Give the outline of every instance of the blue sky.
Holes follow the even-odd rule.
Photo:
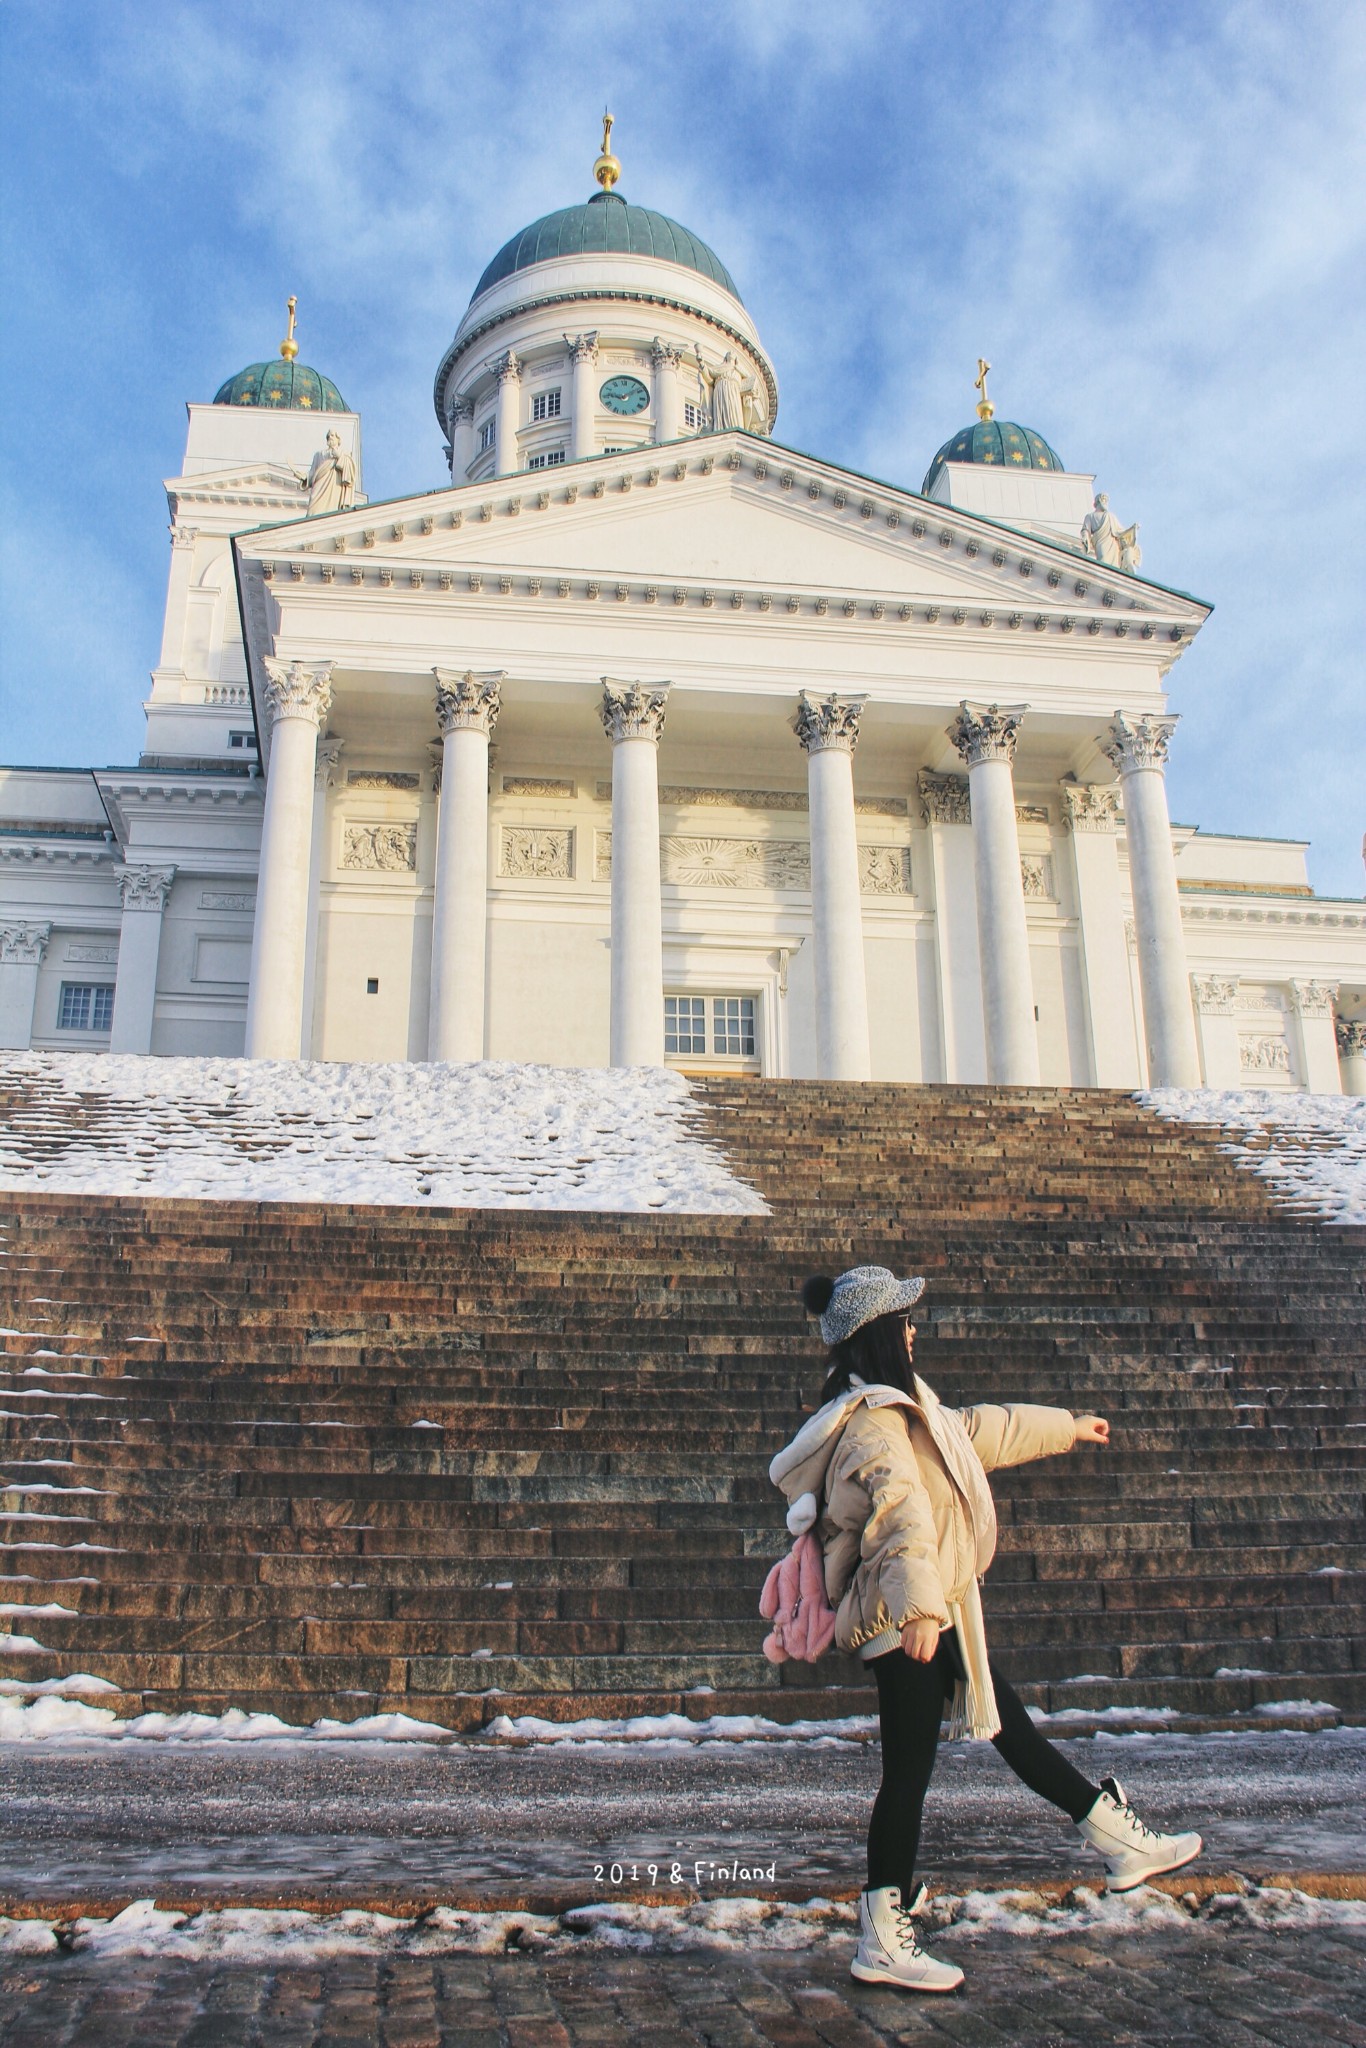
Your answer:
[[[0,349],[4,422],[1,758],[88,765],[136,758],[146,675],[157,655],[168,551],[162,479],[179,469],[186,399],[208,399],[229,373],[276,350],[287,292],[299,293],[302,350],[364,415],[367,489],[381,498],[443,481],[431,379],[483,263],[515,228],[589,191],[601,107],[612,104],[626,195],[679,217],[714,245],[737,279],[783,381],[780,439],[915,488],[938,445],[969,418],[976,354],[990,356],[1000,411],[1034,426],[1141,524],[1146,570],[1218,607],[1174,675],[1173,815],[1208,829],[1308,839],[1319,892],[1360,896],[1366,785],[1363,751],[1361,370],[1366,354],[1366,8],[1353,4],[1139,4],[730,0],[730,4],[549,0],[271,0],[0,0],[7,317]]]

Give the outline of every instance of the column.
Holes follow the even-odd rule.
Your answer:
[[[151,1047],[163,915],[176,872],[175,866],[157,867],[141,865],[125,867],[118,876],[123,906],[109,1052],[149,1055]]]
[[[515,473],[520,467],[517,435],[520,424],[521,361],[510,347],[493,365],[497,379],[495,446],[495,475],[500,477]]]
[[[986,1079],[986,1069],[970,807],[966,777],[921,770],[917,783],[923,822],[928,829],[930,870],[932,881],[943,1081],[973,1085]]]
[[[304,980],[308,925],[315,766],[318,733],[330,710],[332,662],[287,662],[267,658],[263,703],[270,737],[245,1043],[250,1058],[299,1059],[301,1050]]]
[[[1352,1096],[1366,1096],[1366,1020],[1338,1018],[1336,1022],[1336,1039],[1340,1070],[1342,1092]]]
[[[867,1080],[872,1078],[852,765],[865,698],[834,695],[813,702],[803,690],[792,726],[808,760],[814,972],[818,1077],[826,1080]]]
[[[1096,1086],[1133,1089],[1142,1083],[1124,927],[1125,909],[1120,878],[1117,835],[1121,819],[1118,785],[1064,782],[1061,786],[1064,822],[1071,835],[1080,938],[1082,975],[1088,1013],[1092,1073]]]
[[[484,1058],[488,855],[488,785],[490,740],[500,709],[504,672],[455,672],[435,668],[436,713],[442,739],[434,897],[428,1055],[431,1060],[474,1061]]]
[[[1343,1092],[1338,1060],[1334,1007],[1338,992],[1337,984],[1310,979],[1292,978],[1290,984],[1292,1006],[1298,1023],[1300,1043],[1300,1069],[1306,1089],[1311,1093],[1336,1094]]]
[[[1237,1018],[1240,984],[1238,976],[1192,975],[1191,984],[1204,1085],[1209,1088],[1239,1088],[1242,1084]]]
[[[655,418],[655,441],[660,444],[676,440],[681,434],[681,397],[678,374],[682,350],[655,337],[652,347],[653,383],[653,407]]]
[[[604,676],[600,716],[612,746],[611,975],[610,1062],[614,1067],[664,1064],[662,927],[657,760],[670,686],[617,683]]]
[[[1172,717],[1143,716],[1133,721],[1117,710],[1109,731],[1098,739],[1099,746],[1120,772],[1149,1072],[1150,1087],[1198,1087],[1201,1080],[1165,784],[1165,767],[1170,737],[1178,720]]]
[[[0,925],[0,1050],[25,1050],[31,1045],[38,974],[51,934],[51,922],[26,922]]]
[[[336,735],[326,734],[318,739],[315,761],[313,811],[310,850],[308,906],[302,1010],[301,1050],[306,1059],[314,1056],[316,968],[320,920],[320,894],[326,851],[327,793],[336,783],[340,758],[346,742]]]
[[[967,766],[973,834],[979,948],[988,1082],[1000,1085],[1038,1085],[1039,1069],[1033,990],[1015,808],[1012,765],[1025,706],[1005,711],[994,705],[976,712],[964,701],[948,735]]]
[[[177,524],[171,527],[171,560],[158,673],[171,672],[184,675],[189,597],[192,585],[194,555],[197,529]]]
[[[475,453],[474,428],[474,403],[471,397],[455,399],[450,416],[451,470],[452,483],[457,486],[464,483]]]
[[[572,361],[570,459],[576,461],[596,453],[597,396],[595,387],[598,356],[597,335],[595,331],[572,338],[566,337]]]

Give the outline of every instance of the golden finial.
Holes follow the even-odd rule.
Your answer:
[[[299,350],[298,344],[294,337],[295,330],[297,299],[292,294],[287,301],[288,319],[288,328],[286,337],[280,342],[280,354],[287,361],[292,362],[297,357]]]
[[[981,395],[977,410],[979,417],[982,421],[990,421],[994,415],[994,406],[987,396],[987,376],[992,366],[984,358],[978,358],[978,375],[974,382],[974,387],[980,391]]]
[[[610,192],[620,178],[621,168],[619,160],[610,150],[610,139],[615,117],[605,111],[603,118],[603,131],[602,150],[593,167],[595,178],[605,192]]]

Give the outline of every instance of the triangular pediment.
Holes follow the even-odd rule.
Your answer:
[[[710,436],[350,510],[252,533],[238,543],[246,557],[268,563],[346,556],[351,566],[368,563],[402,585],[443,575],[583,578],[714,589],[717,600],[758,593],[780,606],[794,593],[829,600],[999,611],[1002,607],[1086,616],[1121,609],[1199,626],[1207,609],[1196,601],[1106,568],[1059,544],[917,497],[743,434]]]

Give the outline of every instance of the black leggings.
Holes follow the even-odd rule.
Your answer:
[[[878,1688],[883,1776],[870,1821],[868,1840],[868,1888],[898,1886],[905,1901],[911,1899],[925,1793],[932,1775],[945,1700],[951,1696],[962,1665],[951,1629],[943,1633],[935,1656],[928,1664],[914,1660],[900,1647],[869,1661]],[[1038,1731],[1016,1693],[993,1663],[990,1667],[1002,1729],[992,1740],[996,1749],[1024,1783],[1078,1822],[1101,1795]]]

